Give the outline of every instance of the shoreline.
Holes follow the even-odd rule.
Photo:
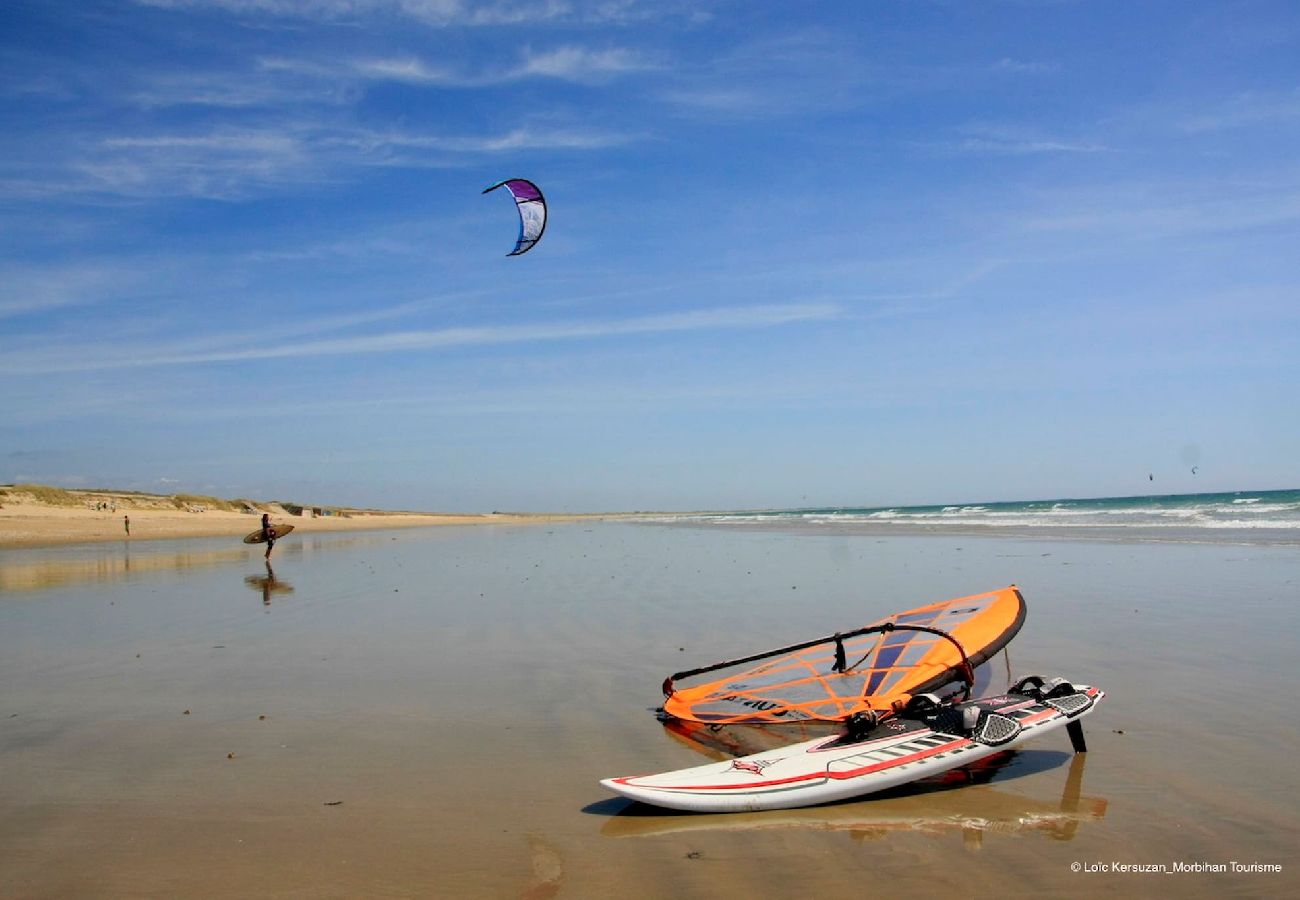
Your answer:
[[[120,508],[114,511],[7,502],[0,509],[0,550],[126,540],[133,541],[232,536],[242,537],[260,527],[260,514],[210,509],[198,513],[179,509]],[[272,523],[295,525],[295,534],[420,527],[536,524],[624,517],[619,515],[495,513],[481,514],[350,513],[345,515],[306,517],[272,512]],[[130,530],[125,527],[129,516]]]
[[[272,523],[294,525],[296,535],[402,528],[497,525],[514,526],[585,521],[633,521],[670,528],[691,528],[764,532],[784,531],[812,536],[951,537],[1065,540],[1117,543],[1200,544],[1255,546],[1300,546],[1300,531],[1289,529],[1212,529],[1183,527],[993,526],[898,522],[815,523],[769,522],[723,522],[694,519],[695,514],[652,512],[560,513],[416,513],[349,510],[345,514],[324,516],[295,516],[271,505]],[[113,511],[9,501],[0,507],[0,550],[111,542],[168,540],[208,537],[242,537],[260,527],[260,513],[211,509],[197,511],[126,506]],[[126,516],[130,518],[130,533],[125,528]]]
[[[1192,544],[1291,547],[1300,546],[1300,529],[1276,528],[1205,528],[1182,526],[992,525],[888,521],[884,522],[818,523],[791,521],[738,522],[695,520],[685,517],[673,520],[647,516],[644,523],[670,528],[688,528],[762,532],[782,532],[824,537],[963,537],[1000,539],[1080,541],[1106,543]]]

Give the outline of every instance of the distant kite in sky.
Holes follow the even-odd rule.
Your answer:
[[[521,255],[531,249],[540,239],[545,229],[547,216],[546,203],[541,191],[533,182],[525,179],[509,179],[497,183],[485,189],[484,194],[505,186],[513,197],[520,217],[520,229],[516,245],[508,255],[512,256]]]

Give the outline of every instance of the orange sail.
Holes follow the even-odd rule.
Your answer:
[[[915,694],[930,692],[970,676],[970,669],[993,657],[1020,631],[1026,612],[1024,600],[1015,585],[1000,590],[934,603],[889,617],[853,631],[762,654],[672,675],[665,683],[664,714],[681,719],[715,724],[795,722],[809,720],[841,721],[858,712],[887,711]],[[761,659],[760,664],[730,677],[693,687],[676,688],[675,680]]]

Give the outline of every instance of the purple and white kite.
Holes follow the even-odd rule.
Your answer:
[[[531,249],[540,239],[545,229],[547,214],[546,203],[541,191],[532,181],[518,178],[500,181],[481,192],[485,194],[505,185],[514,198],[520,219],[520,229],[517,243],[508,256],[520,255]]]

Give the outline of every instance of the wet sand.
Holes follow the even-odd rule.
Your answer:
[[[27,573],[0,585],[0,897],[145,896],[731,897],[986,894],[1005,896],[1284,896],[1299,890],[1300,773],[1290,761],[1300,701],[1289,688],[1300,615],[1300,549],[1265,545],[1162,544],[933,535],[833,535],[582,522],[535,527],[485,526],[288,535],[268,571],[258,551],[223,538],[0,550],[0,571]],[[1015,673],[1061,674],[1105,687],[1110,698],[1088,721],[1089,754],[1072,758],[1066,737],[1044,739],[969,786],[900,791],[877,799],[785,813],[709,817],[655,812],[606,795],[599,777],[688,766],[708,757],[652,719],[666,672],[849,627],[899,608],[1016,582],[1026,594],[1030,617],[1011,649]],[[1281,865],[1282,872],[1116,872],[1115,865],[1226,865]]]

